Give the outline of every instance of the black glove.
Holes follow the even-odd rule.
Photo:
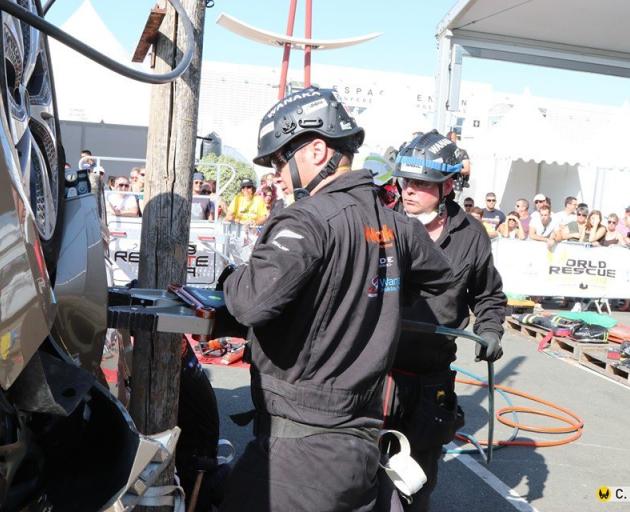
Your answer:
[[[476,345],[476,361],[484,360],[486,361],[493,362],[502,357],[503,353],[500,341],[501,341],[500,337],[496,332],[487,331],[479,335],[487,342],[487,348],[479,344]]]

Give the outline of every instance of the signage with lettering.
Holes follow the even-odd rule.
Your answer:
[[[499,239],[492,242],[493,253],[495,264],[503,279],[503,289],[507,294],[538,296],[555,296],[585,298],[612,298],[625,299],[630,298],[630,251],[622,247],[592,247],[587,244],[561,243],[549,250],[545,242]]]

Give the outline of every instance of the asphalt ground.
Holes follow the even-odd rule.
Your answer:
[[[441,463],[438,486],[433,496],[432,511],[483,511],[506,512],[515,510],[549,512],[604,510],[609,511],[630,511],[630,495],[626,503],[601,503],[596,496],[601,486],[630,488],[630,387],[617,383],[581,366],[563,354],[537,351],[538,342],[508,330],[503,339],[504,357],[495,364],[496,382],[542,398],[573,411],[584,421],[583,437],[569,444],[548,448],[508,447],[495,450],[493,462],[487,467],[478,455],[446,456]],[[249,392],[249,374],[247,369],[210,366],[208,372],[216,392],[221,414],[221,437],[230,439],[239,455],[251,437],[251,427],[238,427],[231,422],[228,415],[252,408]],[[487,434],[487,391],[479,387],[459,384],[457,389],[466,417],[465,431],[483,440]],[[455,364],[482,377],[486,376],[486,364],[474,362],[473,342],[461,338],[458,343],[458,359]],[[519,421],[525,424],[557,427],[562,424],[554,419],[520,414]],[[542,434],[520,431],[519,439],[554,440],[567,434]],[[496,422],[495,439],[505,439],[512,433],[512,429]],[[520,397],[511,397],[515,405],[540,407]],[[630,314],[614,313],[622,323],[630,324]],[[504,399],[496,395],[496,410],[505,405]]]

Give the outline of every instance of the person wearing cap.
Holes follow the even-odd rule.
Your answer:
[[[199,172],[195,172],[193,175],[193,192],[191,208],[191,220],[210,220],[214,219],[214,205],[210,198],[204,192],[204,185],[205,183],[203,174]]]
[[[468,325],[471,311],[475,317],[473,331],[487,341],[488,347],[476,346],[477,360],[495,361],[502,356],[501,340],[507,299],[502,290],[502,279],[494,265],[490,240],[483,226],[462,210],[455,200],[454,183],[461,169],[455,145],[436,130],[419,135],[400,149],[393,173],[401,181],[403,206],[407,215],[420,220],[437,246],[442,248],[451,263],[457,282],[441,295],[419,299],[412,305],[403,309],[403,319],[461,329]],[[407,511],[429,511],[430,497],[437,484],[438,465],[443,445],[453,440],[457,429],[463,425],[463,411],[458,407],[455,387],[455,373],[449,366],[456,358],[456,346],[454,338],[435,334],[416,334],[403,328],[392,371],[386,384],[385,409],[386,427],[403,431],[411,444],[411,454],[425,472],[427,481],[409,504],[402,504]]]
[[[538,193],[533,197],[534,208],[534,212],[530,216],[532,223],[535,219],[539,219],[540,214],[539,212],[541,207],[547,204],[547,198],[543,193]],[[550,206],[549,204],[549,208],[551,208]]]
[[[268,215],[268,212],[263,198],[259,195],[255,194],[256,187],[254,183],[251,179],[247,178],[241,181],[240,190],[233,199],[227,210],[226,221],[252,225],[260,225],[264,223]]]
[[[353,156],[364,140],[364,131],[355,123],[334,90],[309,87],[284,98],[270,109],[261,121],[255,165],[274,167],[284,193],[293,195],[296,202],[270,217],[256,243],[248,263],[235,270],[224,282],[225,301],[230,312],[240,323],[253,328],[254,339],[250,343],[251,394],[255,410],[234,418],[243,425],[253,419],[255,438],[246,447],[228,480],[222,511],[371,511],[375,507],[379,485],[379,458],[378,437],[382,424],[382,387],[393,358],[399,330],[401,301],[419,294],[435,295],[444,291],[454,282],[449,263],[418,222],[384,207],[379,201],[369,170],[350,171]]]

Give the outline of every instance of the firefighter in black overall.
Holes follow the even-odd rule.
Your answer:
[[[399,151],[393,175],[399,179],[405,213],[420,220],[437,246],[441,247],[449,259],[457,281],[447,292],[438,296],[418,299],[413,306],[404,308],[402,318],[461,329],[468,325],[470,310],[475,314],[474,332],[488,341],[487,350],[477,345],[477,360],[495,361],[502,356],[501,341],[506,301],[500,276],[493,264],[490,240],[482,224],[464,212],[454,200],[454,181],[461,168],[455,144],[435,131],[418,135]],[[438,464],[443,445],[453,440],[456,430],[463,425],[463,413],[458,406],[454,390],[455,372],[450,370],[450,363],[456,359],[456,340],[442,335],[419,335],[402,330],[392,372],[385,387],[384,408],[387,427],[399,430],[407,436],[411,446],[411,454],[423,469],[428,479],[422,489],[413,496],[412,504],[404,504],[407,511],[425,511],[429,510],[429,498],[437,483]]]
[[[350,117],[335,91],[311,87],[293,94],[276,104],[264,117],[260,126],[256,164],[275,168],[285,193],[293,193],[297,201],[268,220],[247,264],[238,268],[224,283],[226,305],[239,322],[254,328],[251,346],[251,392],[255,409],[252,413],[255,436],[236,463],[227,485],[222,511],[371,511],[376,504],[379,452],[376,439],[382,424],[382,387],[393,360],[398,337],[403,296],[441,293],[454,283],[448,262],[418,222],[381,206],[369,171],[349,171],[353,155],[362,143],[365,132]]]

